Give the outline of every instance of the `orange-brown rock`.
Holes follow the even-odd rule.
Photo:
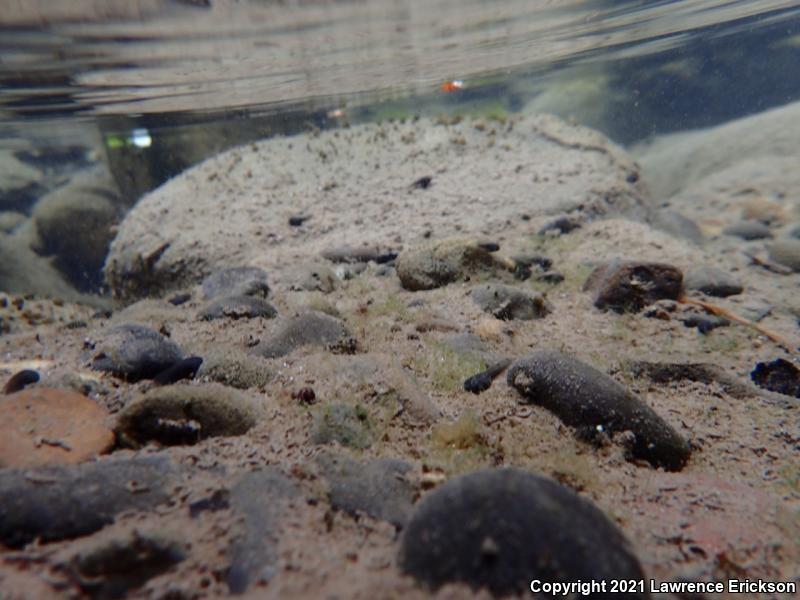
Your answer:
[[[76,392],[45,388],[31,388],[0,398],[0,467],[27,467],[46,464],[58,464],[77,463],[109,451],[114,441],[113,433],[107,424],[108,413],[92,400]]]

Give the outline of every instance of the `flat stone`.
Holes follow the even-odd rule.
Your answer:
[[[726,271],[714,267],[702,266],[687,270],[684,280],[685,289],[700,291],[708,295],[718,297],[725,297],[742,293],[744,287],[738,279]]]
[[[412,468],[409,464],[401,460],[388,458],[376,459],[362,465],[344,456],[336,456],[322,453],[317,460],[329,485],[329,498],[333,507],[354,516],[361,512],[377,519],[382,519],[401,529],[407,523],[413,510],[413,503],[416,490],[407,477]]]
[[[203,309],[199,314],[199,318],[203,320],[212,320],[225,318],[234,319],[254,318],[259,317],[270,319],[277,316],[277,311],[271,303],[259,297],[240,295],[235,296],[227,296],[219,298]]]
[[[527,320],[543,318],[552,311],[543,296],[539,294],[532,295],[518,288],[499,284],[487,283],[474,287],[470,293],[472,300],[485,311],[502,320],[510,320],[514,319]]]
[[[117,421],[116,430],[121,441],[134,447],[152,440],[164,445],[191,444],[210,437],[242,435],[255,425],[260,415],[259,407],[255,401],[232,389],[214,383],[199,385],[177,384],[153,389],[129,403],[120,414]]]
[[[429,242],[407,249],[400,253],[395,264],[398,276],[404,288],[413,291],[433,289],[458,281],[463,281],[479,275],[491,276],[501,271],[507,271],[509,267],[500,263],[490,251],[472,240],[461,238],[451,238],[443,240]]]
[[[74,538],[92,533],[113,522],[118,513],[131,510],[149,510],[169,500],[168,486],[176,478],[177,470],[166,455],[160,454],[131,458],[112,458],[78,465],[41,467],[34,469],[0,469],[0,542],[13,548],[19,548],[39,537],[44,542]]]
[[[228,267],[215,272],[205,278],[202,283],[202,291],[206,299],[212,300],[221,296],[253,296],[267,298],[270,290],[266,271],[256,267],[241,266],[239,267]]]
[[[355,339],[343,321],[329,315],[316,311],[310,311],[283,321],[267,340],[263,341],[252,349],[255,354],[268,358],[274,358],[284,356],[299,348],[306,346],[321,346],[334,352],[351,353],[355,351],[357,345]]]
[[[325,293],[331,293],[337,286],[337,278],[333,271],[325,264],[311,264],[301,265],[293,269],[291,278],[290,289],[294,291],[319,291]]]
[[[771,238],[773,237],[771,229],[766,225],[759,221],[740,221],[727,227],[723,230],[723,234],[740,238],[748,241]]]
[[[227,576],[227,581],[230,592],[234,594],[244,593],[254,583],[265,583],[278,572],[278,534],[281,520],[286,511],[288,502],[297,496],[297,489],[288,478],[275,467],[268,467],[263,470],[250,472],[242,476],[230,490],[230,504],[235,514],[242,518],[242,523],[236,527],[230,549],[230,565]]]
[[[660,210],[655,213],[651,222],[653,227],[670,234],[676,237],[688,240],[700,247],[704,242],[704,237],[702,231],[695,221],[676,211],[670,210]]]
[[[47,464],[71,464],[85,461],[100,454],[108,453],[114,444],[114,436],[107,424],[108,412],[89,397],[70,391],[37,387],[22,391],[0,398],[0,411],[4,415],[0,425],[0,467],[28,467]]]
[[[769,246],[769,256],[772,261],[787,267],[796,272],[800,272],[800,240],[796,239],[785,239],[776,241]]]
[[[264,388],[271,382],[275,375],[273,367],[264,359],[233,348],[209,350],[205,355],[203,363],[199,371],[199,375],[228,386],[239,389]]]
[[[517,469],[486,469],[455,478],[430,493],[418,505],[403,535],[399,560],[401,569],[426,587],[436,590],[445,584],[463,582],[475,590],[485,588],[496,597],[514,594],[525,594],[531,581],[535,579],[548,583],[586,581],[643,580],[644,573],[628,541],[608,517],[592,503],[552,480]],[[646,591],[627,594],[631,598],[650,598]]]
[[[183,358],[183,353],[176,344],[159,333],[141,325],[131,324],[122,324],[101,332],[93,342],[92,368],[109,372],[117,376],[133,382],[143,379],[151,379]]]
[[[682,469],[690,457],[690,445],[654,411],[628,390],[607,375],[576,359],[554,351],[540,350],[514,362],[510,367],[507,376],[508,385],[514,388],[528,401],[552,412],[566,424],[586,433],[601,431],[610,434],[632,431],[634,439],[629,450],[633,457],[645,459],[652,464],[673,471]]]
[[[597,267],[590,275],[582,288],[593,294],[595,307],[605,310],[609,309],[618,312],[636,312],[658,300],[665,299],[677,300],[681,294],[683,277],[681,271],[672,265],[657,263],[643,263],[616,260]]]
[[[751,378],[755,384],[762,388],[785,395],[800,398],[800,369],[792,363],[784,359],[779,358],[769,362],[759,362],[751,373]]]

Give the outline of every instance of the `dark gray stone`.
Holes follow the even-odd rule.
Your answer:
[[[334,352],[351,353],[355,351],[357,344],[350,331],[342,321],[331,316],[317,311],[310,311],[295,317],[285,320],[269,338],[254,347],[253,352],[267,358],[274,358],[284,356],[301,347],[309,345],[324,347]]]
[[[700,291],[708,295],[718,297],[725,297],[742,293],[744,288],[740,281],[729,273],[720,269],[713,267],[701,266],[689,270],[686,274],[684,282],[686,289]]]
[[[403,536],[400,552],[400,567],[420,583],[435,590],[448,583],[462,582],[475,589],[486,588],[494,595],[525,594],[532,579],[548,582],[569,582],[597,580],[641,580],[644,575],[638,560],[624,536],[604,513],[587,500],[552,480],[517,469],[487,469],[455,478],[429,494],[420,502]],[[650,598],[646,587],[644,592],[627,594],[631,598]],[[614,598],[615,594],[593,594],[592,598]]]
[[[274,318],[277,314],[277,310],[267,301],[259,297],[238,295],[236,296],[227,296],[216,300],[206,307],[199,313],[199,317],[204,320],[211,320],[225,318],[229,318],[233,319],[263,317],[264,318]]]
[[[756,240],[769,238],[773,237],[771,230],[768,226],[758,221],[741,221],[729,226],[723,230],[723,234],[740,238],[746,240]]]
[[[654,465],[670,470],[680,470],[690,458],[690,445],[653,410],[634,395],[607,375],[576,359],[554,351],[541,350],[513,363],[508,371],[507,382],[531,403],[544,407],[555,414],[566,424],[584,432],[596,430],[611,433],[631,431],[634,437],[630,451],[633,457],[645,459]]]
[[[590,275],[584,285],[583,289],[592,293],[594,298],[594,304],[597,308],[619,312],[636,312],[658,300],[665,299],[676,300],[682,292],[683,273],[674,266],[660,263],[642,263],[630,261],[616,261],[597,267]]]
[[[297,496],[297,489],[289,479],[275,467],[269,467],[263,470],[245,474],[231,489],[230,504],[235,514],[241,517],[242,521],[230,547],[230,565],[227,581],[231,593],[236,594],[244,593],[252,583],[268,581],[277,571],[278,554],[277,549],[280,521],[285,511],[288,501]]]
[[[384,520],[401,529],[405,525],[412,514],[415,488],[405,476],[412,468],[408,463],[395,459],[377,459],[362,465],[343,456],[320,455],[318,461],[329,484],[329,497],[332,506],[354,516],[361,512],[375,518]]]
[[[485,311],[502,320],[509,320],[513,319],[528,320],[544,318],[550,311],[544,297],[539,294],[531,295],[520,289],[502,284],[487,283],[474,287],[470,294],[473,301]]]
[[[141,531],[137,529],[109,539],[105,539],[76,554],[71,561],[71,570],[84,593],[96,600],[110,600],[124,597],[128,592],[140,587],[148,580],[166,572],[186,558],[187,554],[184,544],[159,532]]]
[[[133,324],[123,324],[111,328],[97,336],[93,344],[92,368],[110,373],[133,382],[143,379],[151,379],[184,358],[181,349],[173,342],[162,335],[144,326]]]
[[[168,486],[176,477],[177,470],[166,455],[153,455],[144,457],[102,460],[78,465],[41,467],[36,469],[0,469],[0,541],[7,546],[19,548],[37,538],[46,542],[73,538],[94,532],[113,522],[119,512],[131,510],[148,510],[169,500]]]
[[[255,267],[246,267],[242,266],[223,269],[212,274],[205,278],[202,283],[202,290],[205,297],[210,300],[222,296],[255,296],[266,298],[269,293],[269,289],[267,274],[265,270]]]

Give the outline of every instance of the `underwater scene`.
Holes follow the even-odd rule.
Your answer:
[[[183,600],[230,597],[284,599],[634,598],[639,599],[800,598],[800,14],[798,2],[778,0],[0,0],[0,599]]]

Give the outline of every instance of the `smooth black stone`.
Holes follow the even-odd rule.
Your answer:
[[[175,479],[176,469],[167,456],[154,455],[127,459],[109,459],[69,466],[50,466],[33,469],[0,469],[0,542],[14,548],[20,548],[36,538],[46,541],[70,539],[91,533],[113,522],[119,512],[131,510],[148,510],[169,500],[168,484]]]
[[[401,539],[400,567],[423,585],[434,590],[448,583],[462,582],[474,589],[486,588],[495,596],[526,593],[532,579],[548,582],[566,582],[623,579],[644,579],[642,568],[624,536],[602,511],[567,488],[549,479],[517,469],[487,469],[455,478],[429,494],[419,504]],[[634,599],[650,598],[646,587],[644,593],[632,593],[625,596]],[[593,594],[591,598],[614,598],[614,594]]]
[[[609,434],[630,431],[634,437],[630,451],[634,457],[646,460],[652,464],[673,471],[682,469],[690,457],[690,445],[653,410],[634,395],[607,375],[576,359],[554,351],[537,351],[513,363],[508,371],[507,382],[530,402],[543,407],[557,415],[565,424],[579,429],[592,428]]]
[[[36,383],[40,380],[40,376],[37,371],[25,369],[18,372],[11,377],[5,385],[3,390],[4,394],[10,394],[22,390],[28,385]]]

